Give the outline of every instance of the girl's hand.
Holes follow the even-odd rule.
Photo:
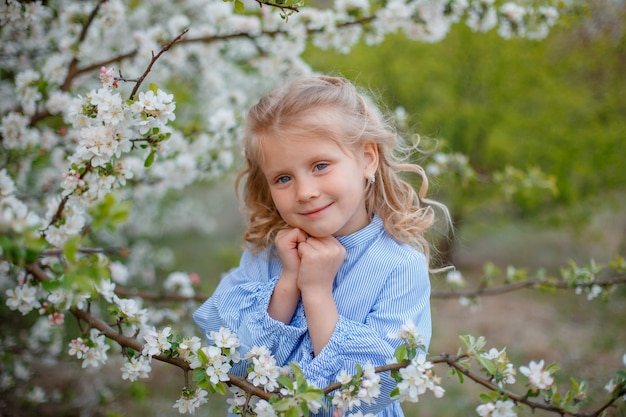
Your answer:
[[[298,286],[301,292],[309,291],[316,292],[323,291],[329,293],[332,291],[332,285],[335,277],[346,256],[346,250],[333,235],[328,237],[318,238],[310,237],[298,245],[298,251],[300,259],[300,265],[298,279]]]
[[[268,308],[268,314],[273,318],[286,324],[290,323],[300,298],[300,291],[297,285],[299,270],[301,264],[298,249],[299,245],[306,240],[307,236],[301,229],[286,229],[278,232],[274,242],[282,262],[282,272],[272,294]]]
[[[331,338],[338,320],[339,316],[332,292],[332,286],[336,275],[346,256],[346,250],[333,236],[321,238],[310,237],[297,246],[300,257],[300,268],[297,283],[302,299],[310,337],[313,347],[313,354],[318,355]]]
[[[282,263],[282,276],[288,277],[296,281],[298,276],[300,265],[300,256],[298,252],[299,244],[306,241],[307,237],[306,233],[300,229],[295,228],[291,229],[285,229],[278,232],[275,239],[275,245]]]

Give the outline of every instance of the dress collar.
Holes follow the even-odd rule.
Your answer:
[[[374,238],[379,235],[380,232],[383,228],[383,223],[381,218],[374,214],[373,218],[369,224],[363,228],[351,234],[337,237],[337,239],[346,249],[355,246],[366,243]]]

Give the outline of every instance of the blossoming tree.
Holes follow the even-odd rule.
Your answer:
[[[558,19],[558,9],[545,2],[534,7],[492,0],[395,0],[369,3],[365,0],[337,0],[331,9],[305,6],[296,0],[235,2],[192,0],[173,2],[125,2],[118,0],[36,2],[0,1],[0,279],[5,307],[30,319],[29,344],[13,354],[3,355],[1,390],[17,389],[16,380],[29,378],[27,368],[34,351],[49,358],[68,354],[82,361],[82,368],[102,367],[113,350],[120,350],[126,359],[119,376],[128,381],[149,377],[155,359],[183,369],[182,394],[173,406],[182,413],[193,413],[207,401],[208,391],[233,394],[230,411],[244,415],[308,415],[330,404],[347,416],[359,405],[372,403],[379,394],[379,372],[390,372],[399,383],[393,394],[403,401],[416,401],[428,390],[438,398],[445,394],[433,365],[444,362],[460,377],[475,380],[489,391],[476,411],[480,416],[509,416],[522,406],[576,416],[586,387],[574,381],[565,395],[554,386],[556,367],[540,361],[516,368],[503,351],[485,349],[485,339],[466,336],[459,354],[426,358],[420,351],[421,340],[410,322],[397,331],[404,344],[383,368],[364,363],[354,375],[344,371],[332,387],[310,386],[296,365],[280,369],[265,346],[239,353],[238,337],[227,329],[207,335],[210,346],[197,336],[183,336],[166,323],[188,317],[194,301],[193,274],[174,272],[165,277],[163,296],[179,302],[180,308],[164,310],[147,303],[157,295],[132,291],[136,280],[150,280],[162,259],[152,254],[144,238],[166,221],[158,211],[169,192],[223,176],[235,163],[243,113],[255,98],[288,75],[312,73],[301,57],[308,41],[317,47],[347,51],[361,39],[373,44],[398,31],[417,41],[434,42],[444,38],[451,25],[463,22],[477,31],[497,30],[502,37],[544,38]],[[558,282],[545,279],[518,279],[523,286],[570,286],[601,293],[616,283],[623,283],[624,261],[618,258],[611,266],[617,278],[599,283],[594,268],[574,268]],[[626,392],[626,373],[620,370],[607,383],[608,398],[594,416],[613,406]],[[516,369],[527,378],[527,392],[518,395],[505,388],[516,380]],[[249,373],[243,378],[228,373],[233,364],[247,360]],[[70,335],[59,331],[70,313],[79,325]],[[12,352],[18,340],[7,336],[0,342],[2,352]],[[455,292],[452,296],[478,296],[488,289],[472,293]],[[195,227],[202,228],[201,219],[193,219]],[[185,98],[177,104],[174,95]]]

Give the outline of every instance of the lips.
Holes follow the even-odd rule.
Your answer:
[[[322,207],[313,209],[302,213],[303,215],[308,216],[312,216],[320,213],[333,204],[331,203],[327,205]]]

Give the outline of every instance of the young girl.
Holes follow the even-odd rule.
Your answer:
[[[248,223],[244,238],[248,244],[238,267],[223,278],[212,296],[194,314],[194,319],[205,333],[227,327],[239,336],[243,354],[254,345],[270,348],[280,366],[296,361],[310,382],[322,389],[333,382],[342,370],[354,373],[356,364],[385,365],[401,342],[393,336],[409,320],[413,320],[427,347],[431,337],[430,292],[428,260],[429,250],[423,234],[434,222],[434,212],[425,196],[428,184],[421,166],[395,161],[393,154],[397,138],[378,113],[350,82],[342,78],[321,76],[294,80],[261,99],[247,114],[244,146],[247,166],[236,182],[244,180],[243,201]],[[358,410],[380,416],[403,416],[400,405],[388,397],[396,382],[387,373],[382,375],[381,393],[374,404],[363,404]],[[418,193],[398,174],[403,171],[416,173],[423,179]],[[315,415],[333,416],[334,409],[330,408]]]

